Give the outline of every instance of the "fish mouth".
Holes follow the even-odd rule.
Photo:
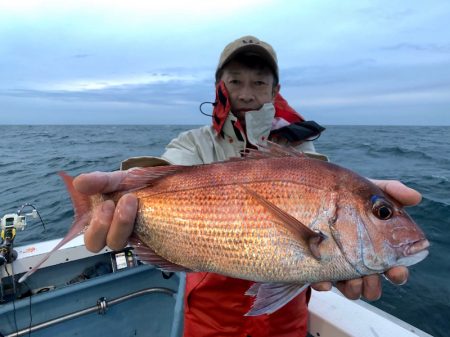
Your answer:
[[[406,251],[405,253],[407,253],[404,255],[414,255],[422,251],[427,249],[430,245],[429,241],[427,239],[423,239],[418,241],[417,241],[410,245]]]
[[[405,266],[407,267],[415,264],[421,261],[427,257],[429,253],[428,249],[427,249],[430,245],[429,241],[425,239],[422,239],[411,244],[404,252],[404,256],[398,259],[395,266]]]

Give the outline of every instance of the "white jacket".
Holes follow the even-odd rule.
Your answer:
[[[151,157],[135,157],[128,159],[122,163],[121,169],[126,169],[137,166],[152,166],[172,164],[183,165],[188,165],[207,164],[219,161],[223,161],[233,157],[239,157],[242,150],[246,149],[246,137],[232,126],[238,120],[234,115],[230,113],[223,127],[223,136],[218,134],[212,126],[206,126],[184,132],[170,142],[161,158]],[[250,111],[246,113],[246,125],[248,138],[254,143],[264,143],[268,138],[275,112],[274,109],[263,109],[259,111]],[[324,160],[328,160],[326,156],[316,153],[313,143],[310,141],[306,141],[295,148],[309,156],[314,157]]]

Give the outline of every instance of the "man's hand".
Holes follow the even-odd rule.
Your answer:
[[[375,274],[352,280],[336,282],[336,286],[343,295],[350,299],[359,299],[361,296],[369,300],[376,300],[380,298],[382,293],[380,276]],[[412,206],[418,204],[422,198],[420,193],[404,185],[400,181],[382,180],[371,180],[377,185],[386,193],[403,205],[408,206]],[[400,285],[406,283],[409,274],[407,267],[397,266],[399,267],[394,267],[385,272],[385,277],[393,283]],[[332,286],[331,282],[320,282],[312,285],[312,288],[319,291],[323,291],[330,290]]]
[[[114,250],[122,249],[126,245],[133,230],[138,204],[137,198],[131,194],[125,194],[119,200],[116,206],[112,200],[105,201],[93,209],[90,225],[86,231],[84,238],[87,249],[93,252],[98,252],[106,245]],[[106,193],[118,190],[121,183],[127,175],[127,171],[117,171],[112,173],[96,172],[82,174],[74,179],[73,185],[79,192],[90,195],[101,193]]]

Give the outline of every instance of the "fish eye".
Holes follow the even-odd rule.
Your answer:
[[[377,209],[377,213],[376,215],[379,219],[384,220],[388,220],[392,215],[392,210],[388,207],[384,205]]]
[[[384,200],[383,198],[377,196],[372,198],[373,205],[372,207],[372,211],[375,216],[381,220],[387,220],[391,218],[393,214],[393,210],[391,205]]]

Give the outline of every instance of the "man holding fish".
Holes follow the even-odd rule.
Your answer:
[[[305,139],[302,126],[303,118],[294,111],[280,95],[279,75],[276,54],[270,45],[252,36],[246,36],[229,43],[221,54],[216,73],[216,101],[213,114],[213,125],[183,133],[171,142],[160,159],[154,159],[151,165],[198,165],[224,161],[233,157],[239,157],[243,150],[254,149],[270,140],[280,144],[293,146],[298,150],[317,157],[313,144]],[[274,312],[266,310],[269,314],[244,316],[252,308],[253,298],[245,293],[260,290],[253,287],[254,282],[207,272],[187,273],[185,308],[185,336],[305,336],[307,327],[307,304],[311,289],[297,289],[294,298]],[[95,252],[107,245],[112,249],[121,249],[126,245],[133,231],[138,207],[138,198],[135,193],[125,193],[116,203],[110,199],[99,203],[93,210],[89,226],[85,233],[85,242],[88,249]],[[73,182],[76,191],[89,195],[112,192],[120,189],[133,170],[108,173],[98,172],[80,175]],[[370,300],[377,300],[381,295],[381,285],[380,274],[373,274],[349,280],[335,282],[336,287],[348,298],[356,299],[362,296]],[[400,205],[414,205],[420,202],[422,195],[397,181],[373,181],[376,185]],[[408,270],[405,266],[394,266],[383,274],[394,284],[404,284],[408,279]],[[284,215],[279,209],[252,189],[243,186],[240,193],[248,193],[258,206],[272,209],[273,214]],[[311,251],[317,260],[321,259],[320,243],[327,235],[309,230],[312,238],[310,242]],[[331,290],[332,282],[318,282],[310,285],[317,291]],[[389,212],[380,208],[380,216],[390,216]],[[242,172],[233,172],[236,176]]]

